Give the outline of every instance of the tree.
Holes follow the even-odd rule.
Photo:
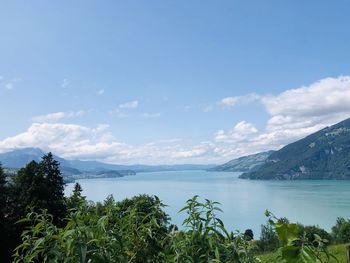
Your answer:
[[[246,229],[248,230],[245,230],[244,234],[244,238],[248,241],[250,241],[254,239],[254,235],[252,230],[250,229]]]
[[[4,216],[6,204],[7,189],[6,186],[6,177],[1,164],[0,162],[0,219],[1,221]]]
[[[275,250],[279,247],[279,243],[278,236],[276,232],[273,227],[269,224],[265,224],[267,225],[261,225],[261,231],[260,238],[257,243],[257,245],[260,251],[263,252],[271,251]]]
[[[335,242],[340,243],[345,243],[350,242],[350,221],[349,219],[347,220],[341,217],[338,217],[336,223],[332,228],[332,234],[335,241]]]
[[[32,223],[26,222],[18,225],[17,222],[26,216],[30,212],[34,212],[41,213],[45,210],[52,215],[54,225],[59,226],[63,226],[66,215],[66,210],[64,194],[64,183],[59,168],[59,163],[53,159],[53,155],[50,153],[43,157],[40,163],[33,161],[29,163],[23,168],[19,170],[16,176],[14,176],[11,186],[8,190],[8,200],[6,220],[6,242],[4,250],[6,250],[5,257],[5,262],[10,262],[10,256],[14,248],[20,244],[20,236],[24,229]]]
[[[66,201],[67,205],[67,209],[72,210],[77,210],[80,206],[86,202],[86,197],[81,195],[83,190],[80,184],[79,183],[75,183],[73,191],[70,197],[66,199],[68,200]]]
[[[7,237],[6,217],[7,203],[7,197],[8,191],[6,183],[6,177],[2,167],[0,163],[0,256],[4,258],[5,261],[9,256],[7,252],[7,247],[6,242],[8,242]]]
[[[13,182],[13,190],[14,194],[13,207],[13,212],[17,217],[22,218],[25,214],[31,210],[39,212],[44,209],[47,209],[49,213],[53,216],[55,222],[60,222],[66,217],[66,212],[64,194],[64,182],[59,169],[59,163],[53,159],[53,155],[50,153],[43,157],[40,163],[33,161],[28,164],[23,168],[19,170],[17,176],[14,177]]]
[[[45,181],[46,198],[47,202],[47,207],[45,207],[48,211],[53,217],[54,222],[61,224],[66,215],[66,210],[64,194],[64,188],[65,184],[59,168],[59,162],[54,159],[52,153],[49,153],[43,157],[40,163],[40,171]]]
[[[38,209],[38,210],[47,208],[47,197],[46,190],[47,192],[45,181],[40,170],[40,164],[34,161],[32,161],[23,168],[19,170],[17,176],[14,177],[12,190],[13,192],[13,199],[11,203],[11,216],[16,220],[23,218],[27,212],[31,209]]]

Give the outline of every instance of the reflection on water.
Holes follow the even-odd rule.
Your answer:
[[[224,213],[220,215],[228,228],[232,230],[244,230],[250,227],[257,236],[260,231],[260,225],[266,222],[264,212],[267,208],[278,216],[286,217],[293,221],[301,222],[305,224],[315,224],[329,230],[338,216],[350,217],[350,181],[254,181],[238,179],[238,173],[226,173],[198,171],[178,171],[170,172],[141,173],[135,176],[111,179],[96,179],[79,180],[88,199],[95,201],[101,201],[111,194],[118,200],[140,194],[145,193],[159,196],[167,206],[166,210],[171,217],[173,222],[180,226],[185,215],[177,213],[184,205],[186,200],[195,195],[220,202]],[[66,190],[66,195],[71,192],[73,184],[68,184]]]

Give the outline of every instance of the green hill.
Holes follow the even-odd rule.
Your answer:
[[[346,119],[340,123],[327,127],[300,140],[290,144],[271,154],[266,160],[264,164],[255,171],[242,174],[239,178],[250,179],[261,179],[265,180],[272,179],[288,180],[305,179],[350,179],[350,119]]]

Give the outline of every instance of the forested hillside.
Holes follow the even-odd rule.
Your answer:
[[[281,180],[314,179],[350,179],[350,119],[346,119],[340,123],[327,127],[300,140],[290,144],[271,154],[260,168],[252,172],[244,173],[240,178],[259,179],[277,179]]]

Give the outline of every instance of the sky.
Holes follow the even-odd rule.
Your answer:
[[[32,1],[2,0],[0,6],[0,152],[27,147],[38,147],[68,159],[96,160],[119,164],[166,164],[189,163],[218,164],[240,156],[278,148],[350,116],[350,1],[249,0],[211,1],[205,0],[89,1]]]

